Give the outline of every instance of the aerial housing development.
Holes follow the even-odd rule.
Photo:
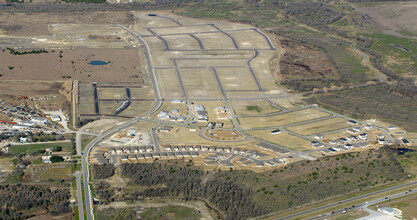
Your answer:
[[[0,14],[6,22],[0,23],[0,193],[1,219],[228,219],[417,219],[414,207],[417,203],[417,134],[415,69],[417,61],[411,54],[417,51],[414,30],[396,29],[392,24],[404,25],[394,16],[411,18],[410,23],[417,24],[409,9],[417,6],[415,2],[387,3],[362,3],[358,1],[196,1],[129,1],[119,0],[43,1],[0,1]],[[395,14],[384,18],[380,8],[389,9]]]

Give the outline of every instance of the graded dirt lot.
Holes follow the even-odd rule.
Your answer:
[[[1,80],[48,80],[52,81],[67,78],[75,79],[84,82],[143,82],[143,76],[141,68],[141,60],[138,49],[133,48],[129,49],[108,49],[79,48],[75,49],[52,50],[48,50],[48,53],[20,55],[11,55],[8,50],[0,51],[0,72],[2,75]],[[89,64],[89,61],[100,60],[107,62],[111,62],[107,65],[95,66]]]
[[[149,111],[152,106],[153,106],[155,102],[153,101],[133,101],[128,108],[123,111],[119,114],[121,116],[134,117],[145,114],[145,113]]]
[[[310,150],[312,149],[309,145],[309,141],[292,135],[285,132],[283,132],[280,134],[270,134],[270,130],[255,130],[257,131],[252,131],[246,132],[249,134],[266,141],[280,145],[299,152]]]
[[[352,5],[360,12],[369,16],[368,20],[372,25],[385,33],[404,37],[408,37],[416,39],[417,31],[417,18],[415,15],[417,8],[417,2],[413,1],[407,2],[400,1],[402,2],[394,2],[362,3],[356,3]]]
[[[281,107],[287,109],[294,109],[299,108],[299,107],[293,104],[292,104],[290,100],[287,99],[289,98],[279,98],[275,99],[271,99],[271,101],[276,102],[274,103]]]
[[[47,35],[51,33],[48,30],[48,24],[57,23],[84,24],[112,24],[110,23],[126,25],[131,22],[128,16],[128,11],[118,11],[116,12],[62,12],[56,13],[52,12],[44,13],[0,13],[0,33],[15,36],[30,36]]]
[[[318,134],[320,133],[332,131],[350,127],[351,125],[347,123],[347,120],[342,118],[330,118],[332,119],[328,119],[311,123],[301,125],[297,126],[286,127],[286,129],[299,134],[306,135]]]
[[[288,113],[284,113],[272,116],[266,117],[239,117],[239,121],[242,128],[246,129],[255,128],[268,127],[285,125],[305,121],[325,117],[330,116],[330,114],[314,109],[304,109]]]

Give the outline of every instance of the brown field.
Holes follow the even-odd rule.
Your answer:
[[[154,101],[133,101],[129,107],[119,114],[121,116],[135,117],[138,116],[142,115],[149,111],[154,104]]]
[[[79,86],[79,105],[78,110],[79,114],[93,114],[95,113],[94,108],[94,103],[93,88],[91,83],[80,83]]]
[[[330,115],[330,114],[314,109],[305,109],[288,113],[280,114],[268,117],[239,117],[239,121],[243,129],[258,128],[265,127],[278,126],[295,123],[325,117]]]
[[[257,131],[252,131],[246,132],[251,135],[269,142],[277,144],[288,148],[297,151],[305,151],[310,150],[312,149],[309,144],[310,143],[308,140],[302,139],[287,133],[283,132],[280,134],[276,134],[274,135],[270,134],[270,130],[255,130]]]
[[[29,168],[27,168],[27,177],[31,177],[32,181],[35,180],[44,181],[48,181],[51,179],[56,180],[60,180],[64,179],[69,180],[72,178],[70,165],[66,163],[59,163],[57,164],[43,164],[35,165]]]
[[[394,2],[380,3],[382,2],[374,3],[356,3],[352,5],[356,8],[356,10],[368,15],[370,17],[370,21],[373,26],[385,33],[405,37],[410,37],[416,39],[417,31],[417,19],[416,14],[417,6],[417,2],[413,1],[409,2]]]
[[[126,88],[98,88],[97,90],[99,100],[100,99],[127,99],[127,97]]]
[[[63,88],[64,82],[60,81],[53,82],[37,81],[22,81],[4,80],[0,82],[0,94],[5,94],[14,96],[18,97],[22,96],[35,97],[48,97],[52,99],[30,101],[25,99],[2,97],[3,101],[14,105],[18,105],[24,103],[28,104],[29,106],[39,108],[45,110],[53,110],[64,109],[64,103],[67,101],[65,96],[61,94],[66,92],[72,88]],[[51,98],[53,96],[56,98]]]
[[[288,98],[281,98],[277,99],[271,99],[271,101],[276,102],[274,103],[281,107],[287,109],[294,109],[298,108],[298,107],[292,104]]]
[[[55,23],[87,24],[102,24],[115,23],[125,25],[131,22],[128,16],[128,11],[116,11],[112,12],[63,12],[33,13],[0,13],[0,21],[8,21],[4,23],[0,22],[1,26],[5,24],[6,27],[0,28],[0,33],[16,36],[28,36],[45,35],[50,34],[48,30],[48,24]]]
[[[301,125],[297,126],[287,127],[286,129],[290,130],[290,131],[304,135],[310,135],[317,134],[330,131],[337,130],[350,127],[351,125],[347,123],[347,120],[342,118],[332,118],[330,119],[324,120],[306,124]]]
[[[140,60],[139,50],[134,48],[131,49],[79,48],[77,49],[62,49],[62,59],[59,58],[60,54],[59,50],[52,51],[48,49],[49,53],[21,55],[12,55],[6,50],[0,53],[0,70],[2,75],[1,79],[4,80],[60,80],[67,78],[75,79],[84,82],[143,82],[142,74],[140,69],[141,65]],[[94,66],[87,64],[93,60],[97,60],[110,61],[110,64],[102,66]]]

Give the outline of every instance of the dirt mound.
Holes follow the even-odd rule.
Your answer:
[[[334,79],[338,78],[337,72],[328,60],[326,54],[317,49],[312,48],[287,39],[281,39],[280,42],[282,46],[286,51],[280,62],[281,72],[280,70],[282,79],[295,79],[318,78],[329,78]]]

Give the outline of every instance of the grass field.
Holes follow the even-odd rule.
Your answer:
[[[91,135],[85,135],[85,134],[81,136],[81,147],[83,151],[84,149],[88,144],[89,143],[97,136]]]
[[[198,220],[202,217],[199,213],[199,212],[187,207],[179,206],[165,206],[165,207],[145,209],[142,215],[143,218],[151,220],[167,219],[190,220]]]
[[[70,152],[72,151],[71,142],[67,141],[69,142],[48,143],[40,144],[28,144],[18,145],[14,145],[9,148],[9,153],[13,155],[16,155],[22,153],[30,154],[33,153],[38,152],[47,148],[51,148],[62,147],[62,151],[66,152]]]
[[[384,60],[385,64],[395,72],[404,75],[414,75],[417,68],[417,57],[412,55],[414,53],[417,51],[417,41],[412,39],[404,38],[386,34],[377,34],[371,35],[374,41],[372,48],[378,51],[384,55]]]
[[[267,101],[261,100],[253,100],[249,101],[232,101],[231,103],[236,115],[253,115],[266,114],[275,112],[279,112],[280,110],[271,106]]]
[[[330,114],[314,109],[306,109],[302,110],[292,112],[276,115],[268,117],[239,117],[239,121],[243,129],[255,128],[268,127],[285,125],[305,121],[330,116]]]
[[[350,127],[350,124],[348,124],[346,119],[340,118],[332,118],[330,119],[324,120],[306,124],[296,126],[289,127],[285,128],[293,132],[304,135],[310,135],[317,134],[325,132],[337,130]]]

